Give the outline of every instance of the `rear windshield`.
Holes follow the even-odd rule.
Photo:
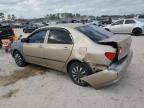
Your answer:
[[[76,28],[76,29],[88,37],[95,42],[101,41],[108,38],[113,35],[112,33],[108,31],[101,27],[98,27],[94,25],[84,25],[86,26],[81,26]]]

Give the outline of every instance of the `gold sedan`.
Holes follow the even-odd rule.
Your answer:
[[[63,72],[68,73],[70,77],[74,83],[81,86],[85,86],[90,85],[96,88],[100,87],[114,83],[120,79],[123,73],[126,69],[130,63],[133,54],[131,50],[131,42],[132,40],[130,36],[115,36],[102,28],[93,25],[79,24],[64,24],[60,25],[55,25],[41,28],[35,31],[30,35],[26,38],[21,39],[21,41],[13,43],[11,53],[15,60],[17,65],[22,67],[26,65],[27,63],[31,63],[40,65]]]

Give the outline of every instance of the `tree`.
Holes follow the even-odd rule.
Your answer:
[[[76,14],[70,13],[68,13],[64,12],[66,13],[61,13],[51,14],[47,14],[45,17],[45,19],[52,20],[60,20],[58,19],[66,20],[70,20],[75,19],[79,20],[84,19],[89,19],[87,18],[94,20],[95,20],[95,16],[81,15],[77,13]]]
[[[1,11],[0,16],[0,18],[3,22],[5,19],[4,12],[3,14]]]
[[[49,19],[49,15],[48,13],[45,17],[46,21],[47,20]]]
[[[11,15],[9,13],[7,16],[7,20],[10,21],[11,21]]]
[[[76,13],[75,17],[78,18],[80,18],[81,15],[77,13]]]
[[[14,21],[16,20],[16,17],[13,13],[11,16],[11,20]]]
[[[56,17],[57,20],[60,19],[60,13],[58,13],[57,12]]]

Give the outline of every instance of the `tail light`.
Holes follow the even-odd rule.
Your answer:
[[[110,61],[113,61],[116,55],[116,53],[112,52],[106,52],[105,55]]]

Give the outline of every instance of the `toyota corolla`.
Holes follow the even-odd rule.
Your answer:
[[[96,88],[112,84],[118,81],[122,76],[126,70],[131,61],[133,54],[131,48],[131,44],[132,40],[130,36],[115,36],[102,28],[93,25],[79,24],[63,24],[61,25],[56,25],[40,28],[32,33],[26,38],[21,39],[21,41],[15,42],[12,45],[11,53],[14,58],[17,65],[21,67],[25,66],[29,63],[31,63],[43,66],[63,72],[68,73],[70,77],[74,83],[81,86],[85,86],[90,85]]]

